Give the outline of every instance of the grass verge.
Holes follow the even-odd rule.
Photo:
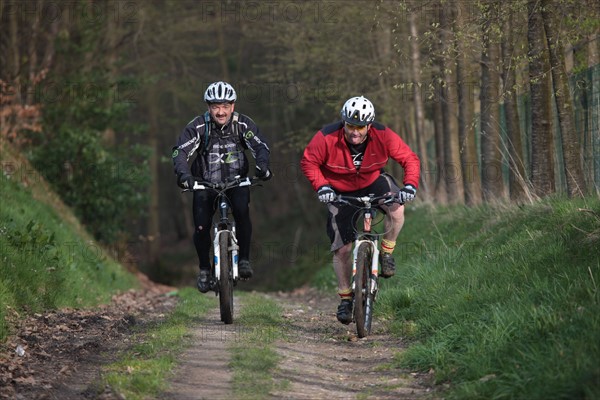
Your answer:
[[[434,370],[437,383],[448,383],[450,388],[445,396],[450,399],[497,399],[512,398],[543,399],[554,398],[585,399],[600,398],[600,230],[600,198],[578,200],[550,199],[537,204],[525,206],[483,206],[476,208],[457,207],[407,210],[407,222],[397,244],[397,277],[390,282],[383,282],[378,310],[391,320],[390,329],[395,333],[411,339],[412,345],[396,357],[399,367],[422,371]]]
[[[142,342],[131,349],[117,362],[106,367],[101,388],[105,384],[110,386],[114,392],[127,399],[139,399],[154,398],[164,390],[174,368],[177,364],[177,356],[185,345],[185,340],[191,325],[202,315],[214,306],[214,302],[206,296],[200,296],[195,288],[187,288],[178,290],[177,294],[180,298],[175,310],[166,320],[144,331]]]
[[[284,337],[282,311],[275,301],[258,294],[243,294],[243,305],[237,322],[243,328],[239,337],[231,347],[232,356],[231,367],[233,371],[233,391],[235,398],[254,399],[261,399],[269,397],[269,393],[276,388],[271,372],[276,368],[279,358],[272,345],[275,341]]]

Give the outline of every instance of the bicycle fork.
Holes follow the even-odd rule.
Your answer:
[[[219,205],[221,222],[214,228],[213,250],[214,268],[214,274],[217,281],[220,279],[220,262],[221,264],[220,255],[220,236],[225,233],[229,233],[228,252],[231,252],[232,264],[232,277],[235,282],[238,277],[238,253],[239,247],[235,233],[235,225],[232,224],[230,231],[228,228],[228,219],[227,215],[229,206],[226,200],[222,199]]]
[[[232,227],[232,231],[226,230],[219,230],[215,228],[213,244],[214,253],[213,257],[214,263],[214,274],[217,281],[220,279],[220,262],[221,264],[220,255],[220,238],[221,234],[228,233],[230,234],[228,251],[231,252],[232,260],[232,276],[235,281],[238,277],[238,251],[239,247],[235,235],[235,227]]]

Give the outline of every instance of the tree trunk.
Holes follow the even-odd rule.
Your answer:
[[[563,162],[567,185],[567,192],[570,197],[583,196],[586,191],[583,169],[582,149],[575,129],[573,111],[573,103],[567,77],[563,53],[563,47],[560,41],[558,29],[555,24],[556,19],[551,12],[551,5],[548,0],[542,0],[542,14],[549,52],[555,101],[558,109],[558,118],[560,127],[563,152]]]
[[[411,12],[410,15],[411,56],[411,70],[413,89],[414,111],[415,125],[416,143],[418,143],[418,151],[422,167],[427,170],[429,168],[429,164],[425,139],[425,135],[424,124],[425,120],[423,100],[421,90],[422,85],[421,78],[421,71],[420,52],[418,40],[417,16],[417,12]],[[428,182],[421,178],[421,192],[423,200],[430,201],[431,197]]]
[[[501,47],[502,51],[503,79],[504,85],[503,92],[507,133],[508,140],[507,147],[507,152],[509,159],[509,187],[510,199],[515,202],[520,203],[527,199],[527,183],[524,164],[522,134],[520,126],[518,110],[518,94],[515,69],[516,57],[513,57],[514,49],[513,42],[514,38],[512,34],[512,19],[513,15],[509,14],[504,20],[503,25],[503,30],[506,36],[503,38]]]
[[[158,104],[159,98],[156,87],[150,90],[150,94],[147,100],[147,109],[149,113],[148,145],[151,151],[149,163],[149,168],[151,176],[151,183],[149,189],[149,207],[147,232],[148,242],[148,264],[152,266],[156,266],[160,257],[160,237],[159,188],[159,158],[158,154],[162,154],[159,144],[158,135],[160,130],[158,120]]]
[[[433,179],[435,184],[435,197],[437,202],[441,204],[447,204],[448,202],[446,182],[442,174],[445,163],[444,150],[445,146],[444,141],[444,124],[442,100],[440,87],[440,93],[435,95],[434,110],[434,117],[435,151],[435,162]],[[428,179],[427,173],[423,179]]]
[[[7,66],[10,68],[9,81],[13,83],[16,90],[15,91],[16,96],[15,101],[17,104],[21,103],[20,71],[20,48],[18,23],[17,19],[20,17],[20,13],[14,11],[10,16],[9,26],[10,32],[10,51],[12,54],[12,65]]]
[[[482,71],[480,100],[481,106],[481,152],[482,174],[482,192],[484,200],[489,201],[504,198],[504,183],[502,171],[502,161],[500,127],[499,92],[500,74],[498,68],[499,62],[498,17],[498,4],[494,1],[490,1],[486,3],[485,21],[483,31],[483,50],[481,62]]]
[[[529,16],[528,27],[528,47],[531,108],[531,117],[532,121],[531,132],[531,179],[535,195],[543,197],[555,192],[554,157],[551,112],[550,72],[543,23],[537,0],[528,0],[528,12]]]
[[[28,78],[27,83],[26,98],[25,103],[28,105],[32,105],[35,101],[35,93],[36,75],[39,71],[37,70],[38,66],[38,56],[37,52],[39,36],[40,17],[40,13],[36,11],[32,25],[32,29],[31,36],[29,40],[28,60],[29,64]],[[38,10],[41,8],[41,2],[37,0],[33,3],[35,5],[35,9]]]
[[[470,9],[464,0],[460,2],[461,8],[456,17],[456,29],[460,36],[457,39],[458,52],[457,57],[458,90],[459,110],[458,124],[460,145],[460,154],[465,200],[466,204],[470,206],[480,204],[482,200],[481,185],[481,179],[478,161],[475,139],[475,128],[473,96],[474,81],[468,81],[471,76],[470,60],[468,54],[469,47],[466,21],[469,16],[464,14]]]
[[[442,105],[444,124],[444,163],[443,170],[448,199],[449,204],[464,203],[464,190],[461,171],[458,129],[458,115],[456,81],[456,69],[452,61],[456,55],[454,44],[454,38],[451,30],[452,8],[442,8],[440,11],[440,17],[442,32],[442,45],[443,49],[442,74],[445,87],[442,88]]]

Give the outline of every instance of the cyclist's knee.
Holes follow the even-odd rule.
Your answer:
[[[399,204],[393,204],[388,208],[387,213],[387,214],[392,220],[397,221],[403,221],[404,219],[404,211],[405,207],[403,205]]]
[[[348,243],[339,248],[340,249],[335,250],[334,255],[339,258],[347,258],[351,252],[352,248],[352,243]]]

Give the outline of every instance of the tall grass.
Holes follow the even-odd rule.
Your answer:
[[[6,319],[22,313],[22,311],[33,312],[61,307],[76,307],[89,306],[109,301],[114,292],[136,286],[135,279],[111,258],[106,255],[105,251],[86,236],[63,215],[59,215],[57,211],[46,203],[35,199],[32,195],[31,186],[27,186],[3,173],[0,177],[0,191],[2,195],[2,204],[0,208],[0,342],[9,334],[9,326]]]
[[[415,370],[428,371],[434,369],[437,383],[450,383],[447,398],[500,399],[504,398],[553,399],[600,398],[600,199],[593,198],[581,200],[553,199],[524,207],[484,206],[477,208],[452,207],[440,209],[407,209],[407,222],[400,236],[396,256],[398,271],[394,280],[383,282],[378,310],[390,316],[392,332],[411,339],[412,345],[397,356],[397,365]]]

